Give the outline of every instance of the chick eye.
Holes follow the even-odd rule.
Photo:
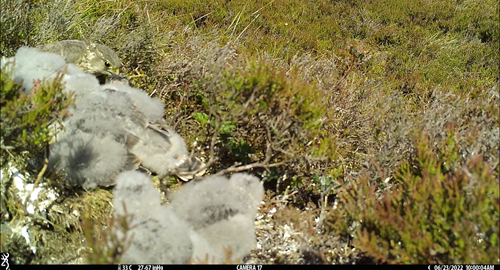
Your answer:
[[[111,65],[109,62],[105,62],[105,66],[109,68]]]

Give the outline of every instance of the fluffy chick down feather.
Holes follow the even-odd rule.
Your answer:
[[[123,172],[118,178],[114,193],[115,215],[121,216],[128,214],[132,219],[132,224],[138,224],[135,228],[127,232],[127,237],[132,237],[131,244],[132,250],[123,255],[124,262],[137,264],[152,263],[185,263],[189,258],[191,262],[220,263],[227,262],[227,250],[231,253],[230,261],[236,262],[248,254],[255,244],[255,238],[254,219],[264,192],[262,185],[257,177],[243,173],[234,174],[230,179],[217,176],[210,176],[203,179],[185,184],[179,191],[175,193],[170,204],[166,206],[161,206],[159,196],[148,177],[138,172]]]
[[[161,176],[169,174],[177,174],[183,179],[193,178],[204,165],[199,159],[190,155],[182,138],[172,129],[167,126],[163,118],[164,112],[164,105],[162,101],[151,97],[141,90],[120,83],[100,85],[95,76],[86,73],[72,64],[68,64],[59,55],[43,52],[33,48],[23,47],[18,50],[14,58],[2,59],[2,66],[9,62],[15,61],[12,77],[21,83],[26,92],[33,87],[34,80],[53,79],[58,72],[66,71],[63,80],[65,86],[63,91],[75,93],[75,104],[69,110],[70,115],[62,123],[63,128],[54,137],[50,151],[49,162],[52,167],[58,170],[64,170],[70,183],[90,188],[112,185],[120,172],[137,169],[140,164]],[[61,129],[61,126],[53,125],[54,130]]]

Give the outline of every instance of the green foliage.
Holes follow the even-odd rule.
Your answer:
[[[61,39],[84,39],[103,43],[115,49],[123,60],[123,70],[134,84],[166,103],[166,117],[188,142],[195,140],[198,148],[213,151],[218,159],[208,170],[213,173],[236,164],[273,164],[277,166],[259,170],[252,168],[252,173],[261,174],[269,187],[276,182],[289,188],[296,206],[302,207],[316,195],[328,190],[342,198],[333,215],[336,233],[354,236],[356,248],[381,261],[406,263],[449,262],[472,262],[496,263],[498,242],[498,194],[494,179],[499,175],[498,154],[498,100],[500,24],[497,1],[420,0],[416,1],[379,0],[359,1],[279,0],[269,1],[185,1],[177,0],[147,1],[120,0],[116,1],[76,0],[41,1],[1,0],[0,53],[11,57],[20,46],[40,44]],[[34,143],[46,144],[50,137],[45,127],[64,116],[64,99],[56,90],[58,82],[42,82],[31,95],[18,91],[18,87],[2,69],[2,148],[32,151]],[[423,126],[426,133],[412,138],[411,129]],[[333,261],[347,262],[338,256],[339,248],[334,246]],[[332,242],[330,234],[315,246],[320,247]],[[96,256],[91,261],[105,262],[104,257]],[[339,191],[336,186],[337,180],[345,185]],[[34,153],[21,158],[30,160]],[[214,147],[209,149],[215,133]]]
[[[219,133],[221,133],[221,135],[227,135],[229,134],[236,129],[235,121],[224,121],[221,126],[219,130]]]
[[[12,56],[17,48],[27,43],[27,39],[30,33],[32,27],[29,16],[24,15],[30,11],[30,4],[24,1],[7,0],[3,1],[0,1],[0,10],[2,10],[2,14],[0,16],[0,56]]]
[[[208,122],[209,116],[205,113],[194,113],[193,115],[196,121],[198,121],[202,127],[206,127],[206,126]]]
[[[47,80],[35,82],[34,87],[28,91],[21,90],[21,85],[11,79],[11,69],[12,63],[8,63],[1,71],[0,88],[1,120],[2,118],[1,126],[2,132],[1,136],[2,148],[18,151],[28,150],[32,147],[38,147],[48,145],[54,132],[48,126],[60,120],[67,114],[67,109],[72,102],[72,95],[67,95],[62,92],[63,87],[62,80],[64,73],[58,74],[54,80]]]
[[[309,85],[300,80],[296,74],[289,76],[285,75],[285,71],[275,71],[271,64],[250,63],[245,70],[235,74],[231,73],[226,76],[227,83],[231,88],[229,108],[248,115],[265,114],[271,116],[282,116],[281,123],[276,123],[276,125],[287,125],[289,121],[299,124],[301,128],[313,130],[320,127],[319,119],[324,113],[326,109],[319,93],[313,85]],[[276,131],[280,128],[275,127]]]
[[[2,12],[0,16],[0,52],[2,56],[12,56],[20,46],[36,46],[44,43],[66,39],[76,39],[81,38],[82,33],[81,29],[83,21],[80,12],[75,12],[73,2],[69,0],[59,0],[55,1],[49,0],[40,0],[36,1],[26,0],[2,0],[0,3]]]
[[[94,221],[87,215],[83,219],[82,225],[85,233],[85,238],[92,251],[88,253],[87,258],[88,262],[94,264],[118,264],[123,254],[129,246],[132,239],[127,239],[125,236],[130,227],[129,225],[131,218],[129,215],[115,217],[115,215],[108,219],[110,225],[106,230],[102,230],[101,226]],[[122,236],[120,237],[111,231],[114,229],[120,232]]]
[[[272,63],[264,63],[256,61],[249,61],[241,67],[224,69],[214,87],[212,75],[206,79],[206,89],[211,100],[209,110],[218,112],[220,119],[219,133],[221,137],[221,149],[227,149],[227,154],[219,153],[228,161],[228,165],[232,165],[233,160],[239,161],[243,164],[265,160],[270,163],[287,162],[290,166],[298,168],[305,165],[292,162],[310,158],[320,153],[319,146],[325,146],[319,138],[317,144],[310,143],[314,138],[322,134],[321,118],[326,112],[325,102],[314,84],[308,83],[296,76],[297,72],[292,70],[287,75],[284,70],[279,71]]]
[[[441,141],[442,150],[436,151],[426,131],[418,132],[414,142],[417,152],[416,160],[403,163],[394,177],[394,186],[379,193],[376,187],[365,174],[359,178],[359,185],[348,185],[345,181],[341,192],[342,214],[345,219],[337,222],[333,227],[347,233],[352,229],[355,235],[355,245],[372,257],[383,262],[425,264],[431,263],[476,264],[495,264],[499,258],[498,243],[500,214],[498,181],[490,164],[484,161],[481,154],[470,156],[465,164],[457,164],[457,141],[450,127],[448,136]]]

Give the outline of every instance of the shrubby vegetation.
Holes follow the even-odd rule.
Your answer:
[[[86,39],[105,44],[116,50],[132,83],[165,102],[167,119],[192,147],[203,153],[211,174],[247,171],[262,178],[267,191],[257,230],[262,248],[250,254],[249,263],[499,263],[499,160],[500,126],[499,111],[500,21],[497,1],[381,1],[230,1],[120,1],[69,0],[47,1],[1,0],[0,49],[2,56],[11,57],[21,45],[34,46],[61,39]],[[43,128],[63,114],[69,99],[59,96],[58,81],[42,83],[36,99],[17,92],[18,86],[8,80],[8,70],[2,70],[2,171],[10,160],[41,159],[43,151],[25,151],[50,140]],[[86,205],[95,209],[93,219],[106,224],[110,216],[106,209],[110,191],[101,190],[86,195]],[[42,117],[19,118],[15,104],[20,100],[30,103],[31,108],[43,108]],[[80,230],[67,230],[46,243],[77,243],[84,237]],[[94,251],[98,250],[101,230],[85,224],[87,238]],[[12,208],[2,206],[2,223],[13,220]],[[66,223],[61,213],[56,218],[47,217],[55,225]],[[111,262],[116,260],[100,258],[93,252],[90,262]],[[61,262],[70,261],[71,253],[52,256]],[[44,262],[41,252],[27,262]],[[31,171],[34,176],[42,169],[43,161]],[[13,193],[2,184],[2,197]],[[6,148],[13,141],[22,148]],[[46,232],[57,227],[41,226]],[[9,246],[2,240],[2,252]]]

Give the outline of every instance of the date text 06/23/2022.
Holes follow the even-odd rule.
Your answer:
[[[427,270],[494,270],[494,265],[429,265]]]

